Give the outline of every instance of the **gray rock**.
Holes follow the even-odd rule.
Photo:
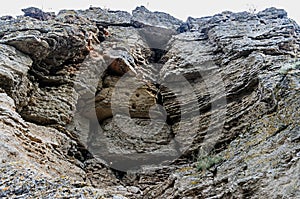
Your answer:
[[[18,110],[22,110],[22,107],[26,106],[29,100],[27,93],[32,90],[32,84],[29,80],[27,76],[28,72],[32,66],[32,61],[29,57],[17,50],[13,47],[1,44],[0,45],[0,61],[1,59],[0,68],[0,77],[1,83],[0,87],[6,91],[8,95],[14,99],[16,105]]]
[[[37,63],[41,63],[42,62],[49,66],[50,64],[53,68],[61,65],[65,62],[75,62],[79,59],[83,59],[86,54],[86,49],[88,33],[89,29],[82,29],[73,25],[60,23],[56,23],[53,21],[48,21],[44,22],[33,19],[28,19],[24,18],[22,19],[14,19],[1,22],[2,31],[1,32],[2,38],[0,42],[6,44],[13,46],[17,49],[26,54],[30,55],[33,60]],[[18,26],[14,26],[11,30],[11,24],[19,24]],[[65,38],[73,38],[69,40]],[[52,68],[45,68],[49,70]]]
[[[24,11],[24,16],[28,16],[39,20],[44,20],[42,21],[52,19],[55,17],[55,13],[53,12],[43,12],[41,9],[33,7],[29,7],[29,8],[22,9],[23,13]]]
[[[83,11],[63,10],[56,17],[45,18],[42,11],[32,8],[26,10],[28,16],[0,18],[0,171],[0,197],[36,198],[41,196],[47,198],[65,197],[70,198],[85,197],[150,198],[297,198],[299,191],[299,97],[299,62],[300,27],[294,21],[288,18],[285,10],[270,8],[256,14],[246,12],[234,13],[227,11],[213,16],[201,18],[189,18],[183,22],[165,13],[151,12],[144,7],[139,7],[131,13],[91,8]]]
[[[158,27],[166,29],[172,29],[176,30],[181,25],[182,21],[177,19],[170,15],[166,13],[160,12],[152,12],[143,6],[139,6],[141,7],[137,7],[132,13],[133,16],[131,20],[132,20],[132,23],[136,23],[137,26],[142,26],[140,27],[147,26],[151,26]]]
[[[95,22],[99,24],[106,25],[114,25],[125,26],[129,26],[131,22],[131,14],[125,11],[113,11],[105,9],[103,9],[95,7],[91,7],[87,10],[81,10],[77,11],[78,15],[88,19]]]

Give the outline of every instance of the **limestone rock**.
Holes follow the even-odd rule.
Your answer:
[[[132,19],[133,23],[137,23],[143,26],[153,26],[168,29],[175,29],[175,30],[181,25],[182,21],[177,19],[170,15],[166,13],[160,12],[152,12],[143,6],[139,6],[141,7],[137,7],[132,13],[133,15]]]
[[[76,94],[74,88],[66,86],[62,86],[58,87],[53,87],[37,88],[31,97],[29,102],[27,106],[23,109],[21,113],[22,117],[28,121],[35,122],[35,123],[47,125],[52,124],[58,124],[65,125],[71,122],[75,110],[76,98]]]
[[[30,55],[33,60],[38,63],[42,62],[48,65],[52,65],[52,68],[46,68],[49,70],[55,67],[59,66],[68,61],[72,62],[85,57],[81,57],[86,55],[87,35],[87,31],[73,25],[60,23],[54,23],[54,21],[38,21],[34,19],[21,18],[17,19],[7,20],[2,22],[2,32],[1,30],[2,38],[0,43],[4,43],[12,46],[26,54]],[[15,24],[19,24],[11,29],[11,23]]]
[[[28,104],[29,98],[27,94],[32,90],[32,84],[29,80],[27,76],[28,72],[32,66],[32,61],[29,57],[22,53],[17,50],[13,47],[1,44],[0,47],[0,61],[1,59],[0,78],[1,82],[0,88],[6,91],[7,94],[14,99],[16,105],[18,110],[20,110]]]
[[[0,197],[35,197],[149,198],[297,198],[299,191],[299,123],[300,27],[281,9],[271,8],[255,13],[242,12],[236,13],[227,11],[213,16],[198,18],[189,18],[183,22],[165,13],[148,11],[145,7],[137,7],[132,14],[92,7],[87,10],[64,10],[53,16],[34,8],[25,9],[25,16],[0,18],[0,171]]]
[[[110,25],[129,26],[130,24],[131,17],[130,13],[129,13],[125,11],[113,11],[96,7],[91,7],[87,10],[83,10],[77,11],[78,15],[87,18],[92,21],[94,21],[100,25]]]
[[[33,7],[29,7],[29,8],[22,9],[23,13],[24,11],[24,16],[27,16],[41,20],[47,20],[51,19],[55,17],[55,13],[49,12],[44,12],[41,10],[37,8]]]

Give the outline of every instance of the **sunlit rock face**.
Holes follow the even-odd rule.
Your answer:
[[[299,38],[300,28],[282,9],[270,8],[257,13],[242,12],[238,13],[227,12],[204,18],[189,18],[184,22],[162,12],[152,12],[143,7],[137,8],[131,13],[91,7],[87,10],[62,10],[57,15],[34,8],[23,9],[25,16],[0,18],[0,152],[1,171],[0,198],[32,197],[58,198],[62,197],[113,198],[295,198],[299,195],[300,152],[299,137],[300,80]]]

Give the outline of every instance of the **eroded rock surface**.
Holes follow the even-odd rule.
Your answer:
[[[0,197],[17,198],[57,198],[62,197],[91,198],[297,198],[300,194],[300,166],[299,127],[300,91],[299,27],[282,9],[270,8],[257,13],[243,12],[239,13],[225,12],[213,16],[196,19],[189,17],[185,23],[165,13],[148,11],[145,7],[138,7],[132,13],[91,8],[87,10],[63,10],[56,15],[33,8],[24,9],[25,16],[0,18],[0,156],[1,168]]]

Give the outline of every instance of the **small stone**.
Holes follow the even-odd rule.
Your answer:
[[[140,192],[140,189],[137,187],[133,186],[129,186],[128,188],[127,186],[127,190],[132,193],[136,194]]]

